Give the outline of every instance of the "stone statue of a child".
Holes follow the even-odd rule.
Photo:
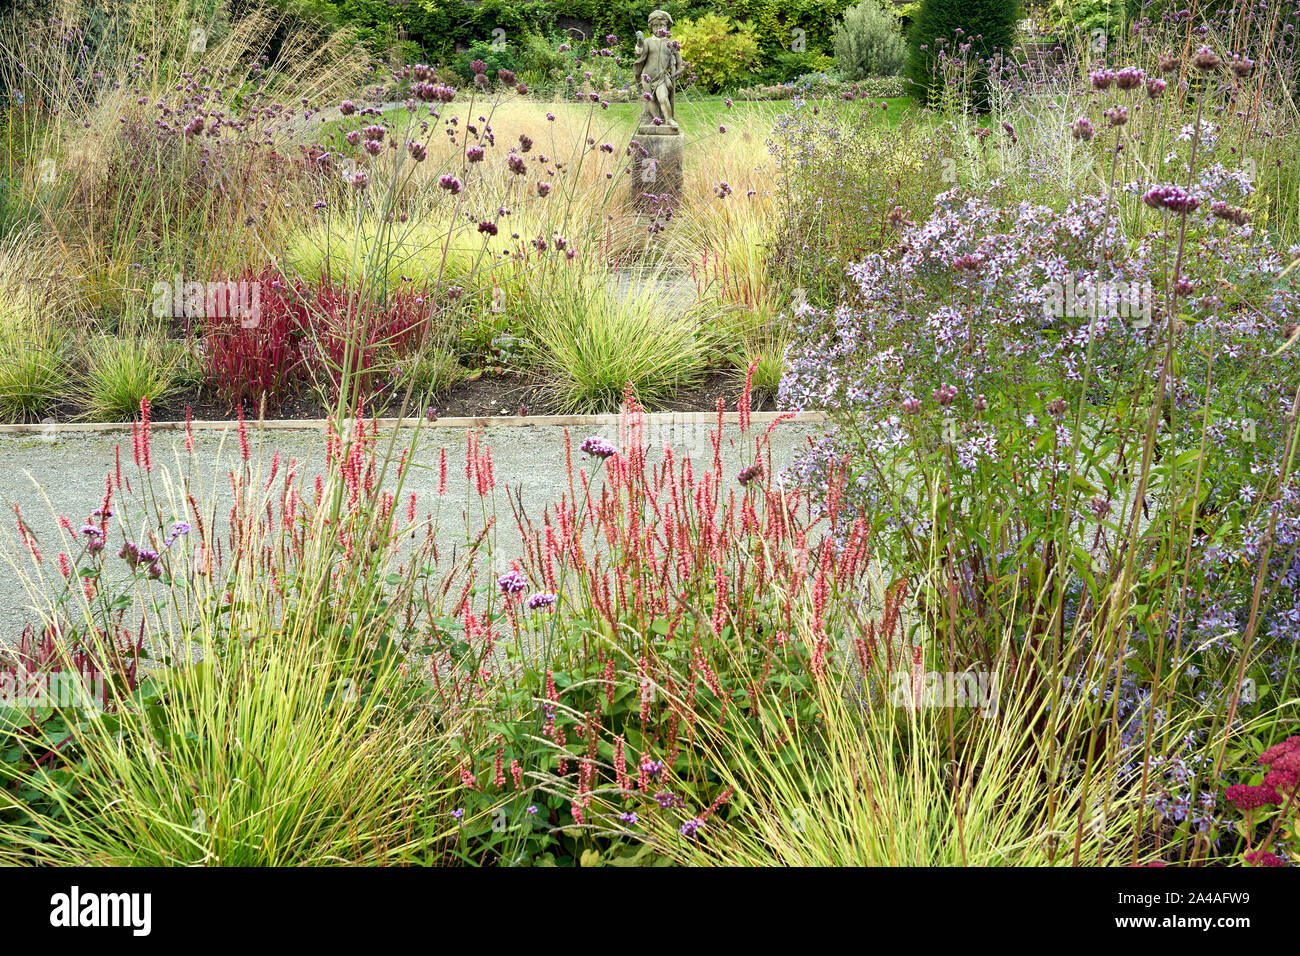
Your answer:
[[[648,18],[651,34],[647,36],[638,30],[633,68],[644,92],[650,95],[643,99],[641,123],[644,126],[657,125],[654,120],[659,119],[664,127],[677,129],[674,113],[675,82],[685,72],[679,44],[668,35],[673,22],[669,13],[656,9]]]

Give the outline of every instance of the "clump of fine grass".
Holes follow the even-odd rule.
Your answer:
[[[750,375],[752,391],[759,407],[766,403],[775,401],[785,369],[785,351],[792,337],[788,329],[781,325],[765,325],[741,339],[739,350],[733,354],[733,362],[741,375]]]
[[[1125,865],[1159,859],[1159,841],[1141,839],[1145,794],[1137,777],[1110,772],[1087,781],[1058,741],[1087,741],[1108,718],[1102,707],[1051,708],[1023,671],[997,660],[988,700],[971,700],[967,710],[901,704],[884,669],[855,675],[850,667],[833,672],[817,684],[818,720],[807,725],[786,720],[782,702],[775,695],[754,701],[755,721],[741,723],[728,733],[703,721],[697,723],[701,747],[733,794],[734,811],[725,821],[709,820],[702,839],[682,840],[672,819],[650,818],[646,827],[654,844],[680,864],[717,866],[1014,866]],[[1176,714],[1177,730],[1190,730],[1200,713],[1191,708]],[[1086,677],[1104,680],[1104,666],[1096,658],[1081,663]],[[1097,763],[1118,762],[1113,743],[1096,746]],[[736,733],[753,746],[737,747]]]
[[[38,417],[67,396],[70,377],[69,366],[71,337],[69,297],[62,273],[63,259],[58,251],[39,241],[29,229],[0,241],[0,353],[5,357],[0,366],[0,419],[11,422]]]
[[[277,638],[228,643],[217,658],[163,671],[136,691],[149,718],[132,713],[75,724],[74,738],[84,757],[73,773],[80,795],[55,802],[62,813],[37,814],[32,827],[11,827],[0,855],[25,854],[49,865],[316,865],[393,862],[414,851],[414,819],[421,801],[422,750],[418,727],[405,725],[383,696],[395,683],[392,667],[366,695],[352,690],[368,677],[356,663],[313,643],[305,633],[287,641]],[[38,766],[24,789],[55,795],[64,793],[60,781]],[[159,747],[166,747],[167,760],[143,759]]]
[[[143,398],[155,405],[171,396],[177,387],[178,355],[162,340],[145,332],[138,332],[123,338],[100,336],[88,341],[85,357],[87,367],[84,386],[84,398],[88,416],[96,421],[126,421],[138,414]]]
[[[228,528],[218,531],[201,518],[216,509],[215,499],[195,504],[196,460],[175,450],[175,471],[154,468],[147,426],[138,435],[134,485],[107,476],[116,511],[92,514],[108,544],[97,552],[62,543],[78,571],[102,571],[120,541],[130,554],[166,535],[162,550],[127,569],[124,584],[102,576],[104,590],[53,585],[41,560],[21,561],[24,548],[5,534],[7,562],[57,631],[66,656],[83,649],[97,662],[120,661],[123,637],[136,654],[170,665],[147,676],[107,666],[102,713],[58,708],[61,744],[51,752],[48,717],[20,718],[15,739],[20,750],[45,759],[22,759],[3,768],[18,797],[0,809],[0,862],[63,865],[316,865],[427,862],[441,857],[454,830],[449,793],[456,770],[448,742],[458,737],[455,717],[416,705],[407,692],[414,687],[391,641],[424,563],[413,561],[394,573],[395,542],[407,527],[389,511],[377,515],[388,458],[375,454],[376,437],[364,423],[337,439],[344,450],[307,498],[305,475],[268,464],[241,423],[241,462],[228,472],[234,496]],[[373,462],[381,477],[376,489],[349,493],[343,461]],[[230,541],[229,560],[215,552],[210,532]],[[141,623],[124,629],[112,607],[125,608]],[[293,503],[283,515],[271,512],[275,501]],[[432,530],[418,551],[427,557]]]
[[[727,300],[754,305],[777,294],[775,281],[768,264],[781,227],[778,211],[769,194],[737,195],[733,193],[713,198],[707,205],[699,204],[692,215],[684,217],[670,243],[673,253],[687,263],[696,282],[701,288]]]
[[[68,360],[70,333],[47,304],[36,302],[34,289],[26,287],[18,277],[11,274],[0,274],[0,351],[5,357],[0,366],[0,419],[11,422],[36,417],[65,397],[69,383]]]
[[[0,419],[11,422],[38,417],[49,410],[66,395],[69,383],[67,333],[52,322],[33,317],[27,322],[10,314],[0,315],[0,352],[6,357],[0,365]]]
[[[793,338],[787,318],[772,300],[764,299],[752,305],[730,304],[721,311],[714,333],[715,341],[742,383],[748,378],[756,408],[775,401],[785,369],[785,352]]]
[[[399,391],[409,385],[414,396],[425,397],[444,392],[462,380],[467,373],[455,352],[435,345],[431,345],[413,353],[400,361],[395,374]]]
[[[329,37],[311,22],[272,5],[246,4],[237,18],[229,18],[220,3],[199,12],[186,0],[123,4],[120,16],[108,17],[76,0],[55,0],[48,18],[20,10],[0,18],[0,85],[22,102],[22,122],[3,144],[10,156],[21,154],[24,175],[14,185],[13,205],[32,211],[76,263],[81,290],[94,305],[121,309],[141,274],[239,269],[255,249],[290,231],[293,209],[305,207],[318,177],[304,164],[293,161],[300,110],[283,104],[335,102],[363,76],[367,60],[343,31]],[[224,123],[193,136],[162,117],[216,111],[222,112]],[[271,36],[277,37],[274,58],[261,59]]]
[[[616,411],[628,384],[643,407],[657,408],[676,392],[699,383],[712,351],[710,341],[702,331],[698,307],[683,310],[664,300],[652,287],[625,296],[609,285],[582,283],[554,290],[551,295],[537,298],[535,311],[525,322],[533,367],[545,378],[544,391],[564,410],[591,414]]]

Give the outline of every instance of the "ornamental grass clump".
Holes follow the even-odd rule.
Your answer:
[[[62,3],[57,15],[39,18],[17,10],[0,23],[0,83],[20,105],[21,152],[30,161],[19,192],[80,267],[75,274],[92,307],[126,308],[142,269],[193,272],[239,269],[258,253],[255,237],[266,240],[287,230],[290,209],[306,204],[317,173],[311,158],[288,141],[290,130],[324,102],[359,81],[367,65],[341,34],[326,38],[306,21],[268,7],[248,6],[236,21],[219,14],[197,21],[187,4],[130,5],[109,26],[93,11]],[[266,38],[279,34],[279,56],[269,59]]]
[[[0,420],[9,422],[28,421],[48,415],[67,395],[71,380],[70,369],[73,350],[70,333],[48,315],[35,313],[26,302],[13,303],[5,292],[0,292],[0,350],[6,357],[0,368]]]
[[[68,399],[73,376],[76,324],[65,274],[66,255],[32,229],[18,230],[0,242],[0,346],[6,359],[0,367],[0,421],[15,422],[44,418]]]
[[[690,811],[643,818],[649,840],[665,855],[679,864],[711,866],[1016,866],[1121,865],[1158,859],[1159,849],[1139,839],[1143,807],[1140,775],[1125,772],[1104,784],[1085,785],[1084,763],[1070,747],[1087,741],[1093,727],[1106,722],[1102,707],[1055,708],[1032,690],[1032,671],[1005,659],[959,672],[946,670],[942,645],[917,645],[910,655],[904,650],[902,589],[893,591],[879,620],[856,618],[846,652],[810,690],[813,720],[789,723],[777,695],[762,692],[748,702],[754,719],[727,726],[702,721],[692,745],[712,763],[731,798],[728,815],[689,829]]]
[[[0,862],[60,865],[311,865],[431,862],[450,852],[448,740],[458,732],[456,715],[420,707],[406,654],[459,572],[437,572],[433,509],[422,520],[403,490],[411,455],[381,446],[376,425],[359,418],[342,431],[331,421],[325,439],[325,471],[311,478],[301,463],[261,448],[263,437],[239,419],[231,464],[209,475],[195,452],[200,439],[187,424],[169,453],[159,446],[147,401],[133,424],[131,448],[106,475],[103,498],[79,526],[58,515],[56,533],[37,535],[22,507],[15,507],[17,533],[7,532],[6,561],[40,608],[42,621],[17,661],[29,687],[42,675],[82,675],[93,694],[6,702],[0,713]],[[228,487],[227,509],[206,486]]]
[[[712,353],[706,327],[707,317],[704,308],[666,309],[662,294],[654,288],[655,276],[648,287],[626,293],[599,279],[573,281],[551,288],[548,295],[538,301],[526,325],[532,363],[544,377],[543,387],[557,405],[567,410],[592,413],[616,411],[622,401],[625,385],[630,382],[637,399],[653,409],[699,381]]]
[[[138,411],[143,400],[157,405],[169,399],[175,391],[179,351],[160,336],[144,328],[129,333],[126,337],[95,336],[86,343],[83,357],[86,367],[82,388],[87,417],[95,421],[129,421]]]

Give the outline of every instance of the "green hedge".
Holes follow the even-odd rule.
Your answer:
[[[402,35],[430,61],[451,64],[459,47],[492,43],[495,29],[505,30],[505,43],[517,49],[528,36],[559,37],[573,20],[592,23],[594,38],[617,34],[621,53],[630,55],[637,30],[645,30],[650,11],[664,8],[678,21],[711,12],[724,13],[734,21],[752,22],[759,45],[760,65],[752,72],[736,79],[736,84],[786,81],[821,63],[820,57],[833,54],[833,29],[842,14],[855,0],[730,0],[726,2],[691,0],[482,0],[476,4],[464,0],[276,0],[282,4],[340,26],[349,26],[379,53],[390,49]]]

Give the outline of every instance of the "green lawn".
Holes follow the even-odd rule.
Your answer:
[[[767,116],[773,124],[778,115],[791,111],[792,101],[735,101],[729,109],[724,97],[707,97],[696,99],[682,98],[677,103],[677,119],[688,139],[716,133],[721,125],[737,124],[755,114]],[[896,125],[902,113],[914,107],[913,101],[906,97],[884,99],[889,105],[888,110],[881,110],[878,105],[882,100],[858,100],[854,101],[832,100],[818,101],[815,107],[823,113],[844,115],[851,111],[868,111],[890,126]],[[608,111],[611,119],[630,130],[636,123],[641,107],[639,102],[611,104]]]
[[[724,96],[707,96],[695,98],[682,97],[677,104],[677,119],[689,143],[717,135],[721,126],[750,125],[756,116],[765,118],[768,126],[774,124],[778,116],[791,110],[792,102],[788,100],[766,101],[736,101],[729,108]],[[578,111],[593,110],[592,135],[607,139],[617,131],[630,137],[640,114],[641,102],[612,103],[603,111],[588,103],[549,103],[536,99],[537,110],[557,111],[564,109]],[[916,107],[909,97],[896,97],[883,100],[819,100],[813,105],[822,115],[831,114],[842,117],[854,112],[864,112],[890,127],[896,126],[904,113]],[[339,117],[312,125],[312,140],[322,141],[326,132],[343,133],[358,126],[355,118],[345,120]],[[879,102],[888,102],[888,110],[879,109]]]

